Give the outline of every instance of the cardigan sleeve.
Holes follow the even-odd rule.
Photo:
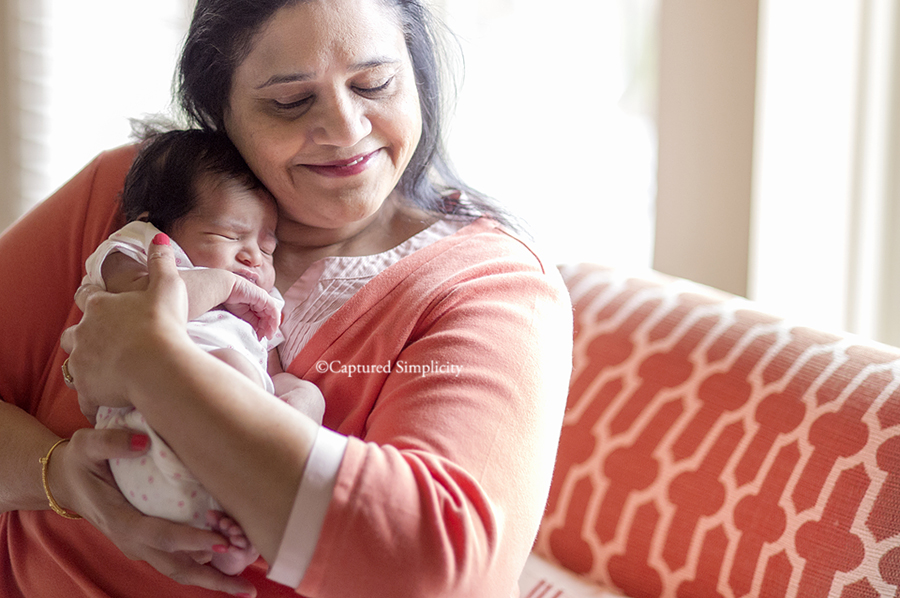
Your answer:
[[[0,339],[0,397],[35,415],[41,387],[51,376],[54,354],[58,351],[60,334],[68,324],[74,308],[73,296],[82,279],[84,260],[119,220],[117,207],[119,191],[134,154],[133,148],[125,147],[102,154],[50,197],[30,211],[0,236],[0,288],[5,289],[0,295]]]
[[[511,596],[534,538],[549,488],[572,363],[572,324],[569,297],[555,270],[544,272],[532,260],[529,266],[518,260],[488,260],[459,274],[436,295],[401,351],[392,355],[362,349],[354,355],[338,348],[342,364],[390,368],[366,421],[363,435],[349,438],[315,553],[298,592],[324,598],[335,596]],[[380,325],[367,328],[371,336],[392,335],[391,313],[385,313]],[[402,298],[390,301],[403,310]]]

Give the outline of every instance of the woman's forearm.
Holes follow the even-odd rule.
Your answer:
[[[143,359],[133,365],[128,381],[128,394],[131,401],[204,486],[241,525],[262,556],[271,561],[276,555],[310,449],[317,433],[317,424],[275,398],[223,363],[180,338],[171,341],[163,339],[148,347]]]
[[[41,481],[41,465],[39,461],[58,438],[55,434],[34,418],[14,405],[0,401],[0,512],[19,510],[33,510],[46,509],[48,504]]]

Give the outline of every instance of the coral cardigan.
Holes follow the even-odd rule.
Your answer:
[[[516,581],[536,532],[548,491],[571,367],[571,310],[567,293],[555,268],[544,266],[527,245],[482,219],[394,264],[366,285],[326,322],[292,363],[288,370],[319,385],[328,402],[324,425],[350,437],[313,557],[297,591],[314,597],[391,596],[516,596]],[[0,301],[0,397],[22,408],[63,437],[88,424],[61,378],[59,334],[81,316],[71,299],[83,273],[84,259],[122,222],[114,206],[134,149],[124,148],[104,154],[0,238],[0,282],[6,290]],[[205,596],[213,593],[173,583],[144,563],[130,561],[86,521],[67,521],[50,511],[18,511],[0,516],[0,540],[6,551],[0,562],[0,596]],[[244,573],[260,590],[260,596],[296,596],[295,590],[264,579],[266,566],[261,560]]]

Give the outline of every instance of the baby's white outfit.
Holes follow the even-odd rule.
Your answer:
[[[132,408],[103,408],[98,412],[95,428],[127,429],[145,433],[150,437],[150,449],[140,458],[110,460],[110,468],[121,491],[136,508],[146,514],[199,527],[207,527],[205,515],[208,510],[222,510],[219,504],[205,491],[163,440],[149,427],[141,414]],[[268,392],[274,393],[273,383],[267,373],[268,353],[284,339],[279,331],[272,339],[258,339],[253,327],[247,322],[225,310],[212,310],[187,323],[188,335],[205,351],[226,348],[239,352],[256,368]],[[86,275],[82,282],[105,287],[101,272],[103,262],[110,253],[118,251],[143,264],[147,264],[147,252],[152,240],[160,231],[150,223],[135,220],[111,235],[86,261]],[[196,269],[181,248],[172,241],[176,262],[179,269]],[[276,289],[270,291],[280,310],[285,303]]]

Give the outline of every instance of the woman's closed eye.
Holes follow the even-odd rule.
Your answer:
[[[307,107],[315,100],[315,95],[310,94],[296,99],[273,99],[272,102],[276,110],[280,112],[288,112]],[[350,88],[356,93],[366,97],[373,97],[388,90],[394,81],[394,77],[392,76],[383,81],[369,85],[354,85]]]
[[[353,89],[358,93],[369,96],[377,94],[386,91],[390,87],[394,80],[394,76],[390,77],[382,83],[371,85],[362,86],[356,85]]]
[[[272,100],[275,109],[281,112],[285,112],[306,106],[313,100],[313,96],[306,96],[296,100],[284,101],[276,99]]]

